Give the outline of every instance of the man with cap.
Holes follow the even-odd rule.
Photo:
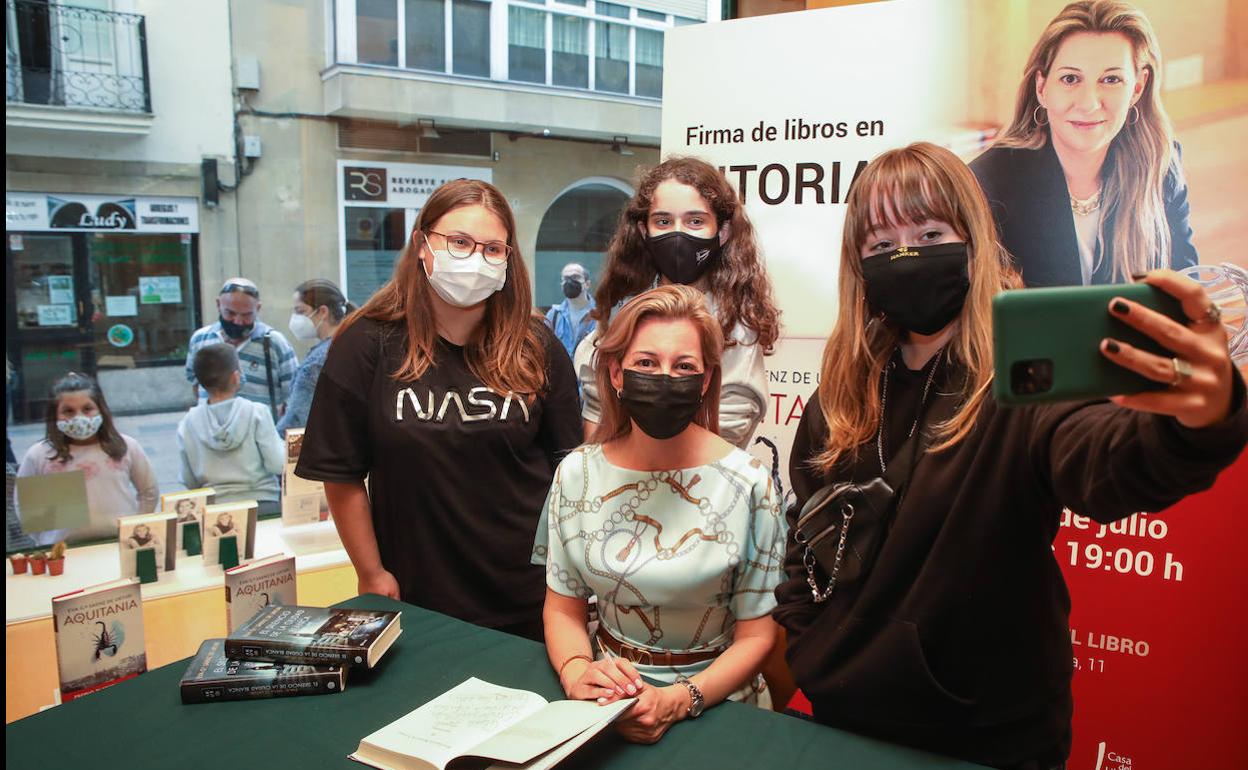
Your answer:
[[[224,283],[217,298],[219,317],[217,321],[196,331],[191,337],[186,362],[186,375],[198,399],[206,398],[206,393],[196,383],[192,365],[196,352],[204,346],[224,342],[236,347],[243,375],[240,397],[270,406],[276,418],[283,412],[298,363],[294,349],[281,333],[259,320],[261,305],[259,290],[255,283],[243,277],[232,277]]]
[[[577,346],[595,327],[595,321],[589,317],[595,305],[590,289],[589,274],[584,267],[576,263],[568,263],[561,271],[562,290],[565,298],[562,302],[551,307],[546,316],[547,322],[568,352],[572,357]]]

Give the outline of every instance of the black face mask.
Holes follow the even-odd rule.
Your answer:
[[[623,384],[620,399],[625,411],[643,432],[655,439],[663,440],[672,438],[686,429],[693,419],[702,403],[703,376],[695,375],[677,377],[623,370]]]
[[[222,330],[228,339],[244,339],[249,337],[254,329],[254,323],[245,326],[234,322],[228,321],[223,317],[219,316],[219,320]]]
[[[565,297],[572,299],[579,297],[583,291],[583,287],[580,280],[573,278],[565,278],[562,283],[562,291]]]
[[[893,251],[868,257],[862,261],[862,266],[867,302],[874,313],[883,313],[887,320],[904,330],[926,335],[934,334],[947,326],[961,312],[969,286],[967,243],[947,243],[920,247],[902,247]]]
[[[687,233],[674,231],[646,238],[647,248],[659,272],[673,283],[689,285],[695,282],[713,265],[722,250],[718,235],[708,238],[699,238]]]

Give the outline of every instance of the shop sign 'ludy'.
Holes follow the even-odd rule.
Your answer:
[[[11,231],[41,232],[54,231],[62,232],[101,231],[148,233],[198,233],[198,200],[188,197],[109,196],[65,193],[40,193],[6,192],[6,230]]]

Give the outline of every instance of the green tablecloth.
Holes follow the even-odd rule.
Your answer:
[[[563,696],[541,645],[381,597],[367,596],[345,601],[344,606],[403,611],[403,635],[373,672],[353,671],[343,694],[182,706],[177,687],[188,661],[179,661],[113,687],[6,726],[6,766],[11,769],[76,767],[85,770],[159,768],[288,768],[361,767],[345,759],[361,738],[472,676],[503,686],[525,688],[552,700]],[[699,768],[793,769],[842,768],[857,770],[913,768],[970,768],[975,766],[905,749],[749,706],[726,702],[707,711],[702,717],[677,724],[654,746],[632,745],[607,730],[559,767],[588,769]]]

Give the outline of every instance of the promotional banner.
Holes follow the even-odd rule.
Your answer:
[[[1146,263],[1183,269],[1205,285],[1221,308],[1240,367],[1248,363],[1248,271],[1239,243],[1248,236],[1242,187],[1228,181],[1248,174],[1248,148],[1230,138],[1248,133],[1248,95],[1239,84],[1248,75],[1217,38],[1194,32],[1235,25],[1234,14],[1221,6],[1180,9],[1170,3],[1142,2],[1135,23],[1156,29],[1162,60],[1133,82],[1126,68],[1086,60],[1087,52],[1057,46],[1065,70],[1045,83],[1022,80],[1028,55],[1066,3],[1043,1],[1004,4],[985,0],[891,1],[677,28],[666,35],[662,155],[697,155],[722,168],[744,200],[758,235],[781,310],[785,335],[767,362],[769,399],[753,452],[778,468],[787,492],[788,454],[803,408],[817,388],[824,343],[836,320],[841,227],[849,185],[869,160],[886,150],[924,139],[949,148],[972,166],[991,203],[1003,240],[1030,286],[1122,281],[1140,254]],[[1075,710],[1071,770],[1125,770],[1129,768],[1237,768],[1248,762],[1248,670],[1238,609],[1248,598],[1248,576],[1235,567],[1248,542],[1234,518],[1248,498],[1248,462],[1242,457],[1211,489],[1158,514],[1140,513],[1105,527],[1068,511],[1052,548],[1071,590]],[[1116,150],[1107,156],[1121,174],[1095,170],[1085,191],[1077,168],[1066,169],[1048,142],[1076,142],[1101,131]],[[1144,153],[1125,140],[1162,125],[1173,132],[1173,153]],[[1131,55],[1124,37],[1101,37],[1096,55]],[[1141,179],[1165,177],[1159,201],[1140,192]],[[1095,87],[1098,96],[1079,102],[1080,85]]]
[[[144,233],[198,233],[198,199],[182,197],[114,196],[67,193],[27,193],[6,191],[6,229],[10,231],[46,232],[68,232],[116,231]]]

